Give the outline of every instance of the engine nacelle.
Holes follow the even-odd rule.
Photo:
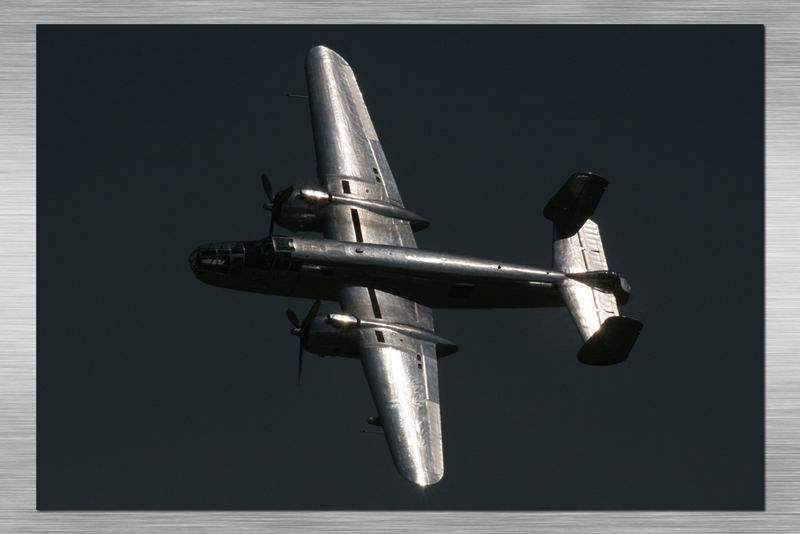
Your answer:
[[[304,345],[305,349],[320,356],[332,356],[358,358],[358,350],[353,333],[354,332],[335,327],[327,322],[328,314],[319,314],[315,318],[309,328],[308,334]]]
[[[299,231],[322,232],[322,219],[320,215],[320,204],[316,202],[310,201],[307,194],[309,190],[303,190],[296,188],[286,200],[281,204],[280,213],[275,222],[282,227],[292,231]]]
[[[275,222],[284,228],[294,231],[302,231],[322,232],[322,214],[324,207],[333,204],[341,204],[370,211],[376,214],[407,221],[415,233],[428,227],[429,223],[426,219],[407,209],[384,201],[376,200],[355,198],[348,195],[336,195],[313,189],[293,189],[291,194],[274,209],[279,209],[279,215]]]
[[[362,319],[346,314],[337,314],[336,313],[325,316],[325,322],[329,325],[344,332],[363,326],[377,328],[382,328],[406,335],[409,335],[417,339],[431,342],[435,344],[436,348],[437,358],[445,357],[458,351],[458,346],[452,342],[430,331],[425,330],[409,325],[396,324],[378,320]]]
[[[320,356],[333,356],[355,358],[359,357],[355,331],[359,327],[383,328],[407,335],[412,335],[419,339],[432,342],[436,345],[437,358],[442,358],[455,352],[459,349],[455,344],[443,338],[432,332],[426,331],[407,325],[398,325],[376,320],[363,320],[346,314],[318,314],[311,323],[304,344],[305,349]]]

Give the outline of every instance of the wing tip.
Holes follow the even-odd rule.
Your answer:
[[[431,440],[425,447],[419,441],[414,446],[410,440],[405,442],[395,439],[391,439],[388,433],[387,438],[395,466],[400,475],[411,483],[420,487],[430,486],[439,482],[444,477],[444,462],[441,438]],[[384,432],[392,433],[393,425],[384,423]],[[433,419],[438,422],[438,417]]]
[[[408,481],[420,487],[425,487],[433,485],[442,480],[444,474],[444,470],[432,470],[414,469],[409,471],[402,470],[401,473]]]
[[[345,59],[335,51],[323,45],[318,45],[311,48],[308,53],[307,58],[308,61],[316,61],[316,62],[328,60],[337,60],[349,66],[349,65]]]

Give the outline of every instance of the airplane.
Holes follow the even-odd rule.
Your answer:
[[[367,422],[382,427],[396,468],[404,478],[421,487],[441,481],[444,469],[437,360],[456,352],[457,346],[434,331],[433,308],[494,308],[567,307],[584,342],[577,355],[580,362],[591,365],[611,365],[626,360],[643,326],[639,321],[620,315],[618,307],[626,303],[632,290],[625,279],[608,268],[598,225],[590,219],[609,182],[592,172],[574,173],[544,208],[544,215],[553,225],[553,268],[544,269],[417,248],[415,234],[429,226],[429,221],[405,207],[351,67],[339,54],[321,45],[309,50],[305,66],[318,173],[319,189],[290,186],[274,195],[270,180],[262,174],[262,185],[269,202],[263,207],[271,212],[268,235],[264,239],[207,244],[194,249],[188,260],[195,276],[203,282],[220,287],[259,293],[315,299],[302,321],[291,309],[286,311],[294,335],[299,337],[298,383],[302,369],[304,349],[320,356],[360,358],[378,414]],[[275,224],[289,230],[322,233],[322,238],[273,234]],[[338,301],[341,313],[319,314],[321,301]]]

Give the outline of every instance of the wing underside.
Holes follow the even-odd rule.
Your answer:
[[[436,483],[442,478],[444,471],[436,354],[434,345],[388,329],[369,329],[360,330],[358,342],[362,364],[395,465],[401,474],[411,482],[423,486]]]
[[[335,52],[318,45],[309,52],[306,67],[309,99],[317,160],[318,181],[327,193],[403,207],[403,202],[352,70],[345,60]],[[330,206],[325,218],[324,230],[326,238],[350,241],[359,241],[415,248],[416,244],[410,224],[406,221],[380,215],[365,209],[340,204]]]
[[[337,278],[342,312],[386,327],[359,327],[356,332],[356,343],[364,370],[395,465],[404,477],[419,485],[434,484],[442,478],[444,470],[438,384],[436,345],[422,335],[410,335],[408,327],[417,332],[434,332],[432,310],[412,300],[374,288],[367,271]],[[403,203],[353,72],[347,62],[332,50],[318,45],[309,52],[306,65],[307,80],[320,186],[331,195],[402,208]],[[370,243],[416,248],[416,243],[409,220],[385,215],[387,210],[364,209],[363,203],[344,203],[329,204],[323,215],[324,237],[341,241]]]
[[[435,343],[396,331],[391,325],[411,325],[433,331],[432,310],[410,300],[366,286],[342,285],[340,289],[341,306],[345,312],[360,317],[369,317],[386,322],[387,328],[361,328],[358,333],[357,344],[363,367],[395,465],[404,477],[419,485],[429,485],[439,481],[444,473],[438,382],[438,367]]]

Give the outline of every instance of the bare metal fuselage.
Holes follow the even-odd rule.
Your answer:
[[[563,306],[564,302],[556,284],[566,277],[563,273],[484,259],[408,248],[314,238],[273,236],[260,241],[231,242],[205,245],[197,248],[189,257],[192,270],[199,279],[209,284],[232,289],[277,295],[338,301],[337,284],[346,284],[349,280],[411,299],[432,308],[515,308]]]

